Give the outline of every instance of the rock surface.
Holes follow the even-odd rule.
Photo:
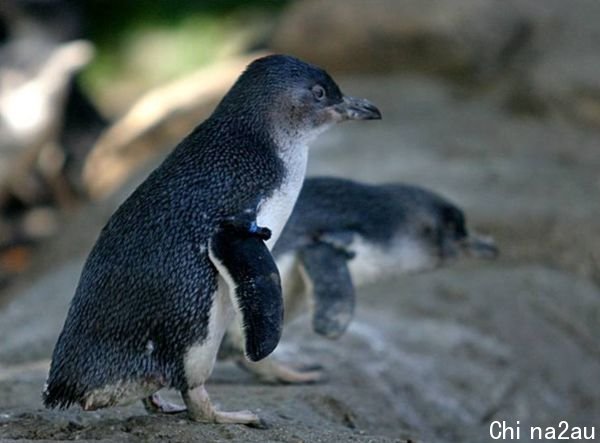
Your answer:
[[[273,50],[292,53],[335,70],[345,72],[415,72],[440,75],[463,84],[500,88],[506,96],[507,105],[521,112],[538,114],[551,112],[586,126],[600,127],[600,53],[597,49],[600,44],[600,3],[587,0],[564,1],[560,0],[458,0],[450,2],[441,0],[330,0],[325,8],[319,0],[293,1],[283,15],[270,43]]]
[[[502,2],[501,9],[494,0],[459,0],[451,2],[436,0],[329,0],[325,8],[319,0],[294,1],[284,14],[271,41],[271,45],[275,50],[293,53],[335,70],[358,71],[422,70],[428,72],[455,74],[471,72],[499,62],[504,49],[523,31],[524,22],[512,2]]]
[[[369,182],[406,181],[435,189],[465,208],[473,228],[495,235],[503,255],[494,263],[466,263],[432,273],[400,277],[360,290],[357,317],[346,335],[336,342],[316,337],[304,321],[287,330],[277,354],[280,359],[303,363],[320,362],[330,375],[322,384],[299,386],[261,385],[229,362],[218,365],[207,389],[224,408],[248,408],[258,411],[270,426],[266,431],[239,426],[194,424],[179,416],[148,417],[139,405],[85,413],[75,409],[65,412],[43,410],[39,397],[52,348],[64,318],[84,257],[102,224],[124,194],[89,210],[65,227],[65,237],[47,246],[45,258],[35,271],[39,278],[26,277],[3,298],[10,301],[0,315],[0,440],[17,439],[143,441],[380,441],[487,442],[492,420],[520,421],[523,429],[529,425],[550,426],[567,419],[571,425],[592,425],[600,414],[600,349],[597,338],[600,327],[600,225],[598,133],[549,116],[540,119],[511,115],[497,95],[469,95],[439,80],[390,75],[340,80],[343,90],[372,99],[382,109],[384,120],[367,125],[345,124],[322,137],[312,153],[308,173],[348,176]]]

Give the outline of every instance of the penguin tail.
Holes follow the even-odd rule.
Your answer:
[[[83,398],[83,392],[77,392],[81,391],[75,386],[65,381],[50,381],[45,384],[42,394],[42,401],[45,407],[49,409],[56,409],[54,408],[65,409],[76,403],[81,403],[81,399]]]

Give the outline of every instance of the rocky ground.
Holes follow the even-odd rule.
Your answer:
[[[540,426],[555,426],[563,419],[573,426],[600,426],[600,346],[598,339],[600,328],[600,164],[598,132],[551,113],[536,117],[514,114],[497,91],[466,92],[441,80],[388,74],[380,77],[342,78],[340,82],[345,91],[372,99],[383,111],[384,121],[340,126],[321,138],[312,153],[308,173],[341,175],[371,182],[402,181],[420,184],[441,192],[465,208],[472,226],[495,237],[503,254],[496,262],[465,262],[431,273],[400,277],[361,289],[357,316],[348,333],[338,341],[327,341],[312,334],[305,321],[288,330],[277,353],[280,359],[303,363],[321,362],[330,377],[323,383],[301,386],[281,386],[261,384],[229,362],[219,364],[207,388],[217,402],[227,409],[248,408],[259,412],[269,429],[191,423],[183,416],[148,416],[139,405],[87,413],[76,409],[65,412],[43,410],[39,399],[52,348],[60,329],[84,258],[101,226],[123,195],[82,211],[66,223],[62,235],[46,245],[39,262],[1,297],[0,330],[0,440],[215,441],[276,441],[297,442],[380,441],[477,442],[489,440],[489,424],[494,420]]]

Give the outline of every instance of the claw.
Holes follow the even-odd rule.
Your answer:
[[[154,393],[154,394],[142,400],[144,407],[148,413],[155,413],[174,414],[184,412],[188,409],[185,406],[172,403],[164,400],[158,393]]]
[[[306,367],[301,370],[299,370],[267,358],[257,362],[252,362],[245,359],[238,360],[238,364],[245,369],[254,374],[264,381],[288,384],[295,384],[316,383],[324,380],[325,376],[324,372],[320,370],[321,366],[317,365]]]
[[[264,422],[255,414],[247,410],[231,412],[221,411],[216,409],[211,402],[204,385],[200,386],[182,393],[183,398],[186,404],[190,419],[194,421],[209,423],[230,424],[243,424],[254,427],[264,426]]]

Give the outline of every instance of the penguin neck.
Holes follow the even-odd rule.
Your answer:
[[[288,129],[284,126],[278,126],[269,131],[271,136],[272,143],[276,148],[276,154],[281,161],[284,170],[284,174],[282,182],[282,189],[286,188],[284,192],[288,193],[291,198],[295,201],[302,185],[303,180],[305,176],[308,158],[309,143],[319,134],[314,131],[298,131],[294,129]]]
[[[264,145],[268,144],[275,148],[280,158],[293,157],[295,151],[300,149],[304,150],[317,136],[331,126],[331,124],[322,125],[317,127],[311,127],[283,115],[271,106],[267,106],[265,102],[253,103],[249,105],[250,100],[230,100],[227,95],[212,114],[211,120],[219,126],[223,125],[228,128],[236,128],[236,132],[244,134],[244,138],[253,140],[259,144]]]
[[[262,200],[259,204],[257,216],[257,223],[261,226],[267,226],[272,232],[271,238],[266,243],[268,248],[272,249],[280,235],[286,222],[290,216],[299,194],[305,177],[308,157],[308,148],[305,144],[304,146],[289,147],[278,150],[278,155],[283,167],[283,176],[279,186],[266,198]]]
[[[323,132],[332,125],[323,125],[316,127],[308,127],[291,122],[273,118],[269,132],[274,143],[282,153],[295,151],[299,149],[305,149],[311,143]]]
[[[266,243],[269,250],[273,247],[290,215],[300,192],[305,177],[308,158],[308,139],[300,137],[289,137],[284,132],[270,131],[272,141],[276,149],[276,154],[281,162],[283,173],[279,187],[266,199],[259,204],[257,221],[260,226],[265,226],[271,229],[272,236]]]

